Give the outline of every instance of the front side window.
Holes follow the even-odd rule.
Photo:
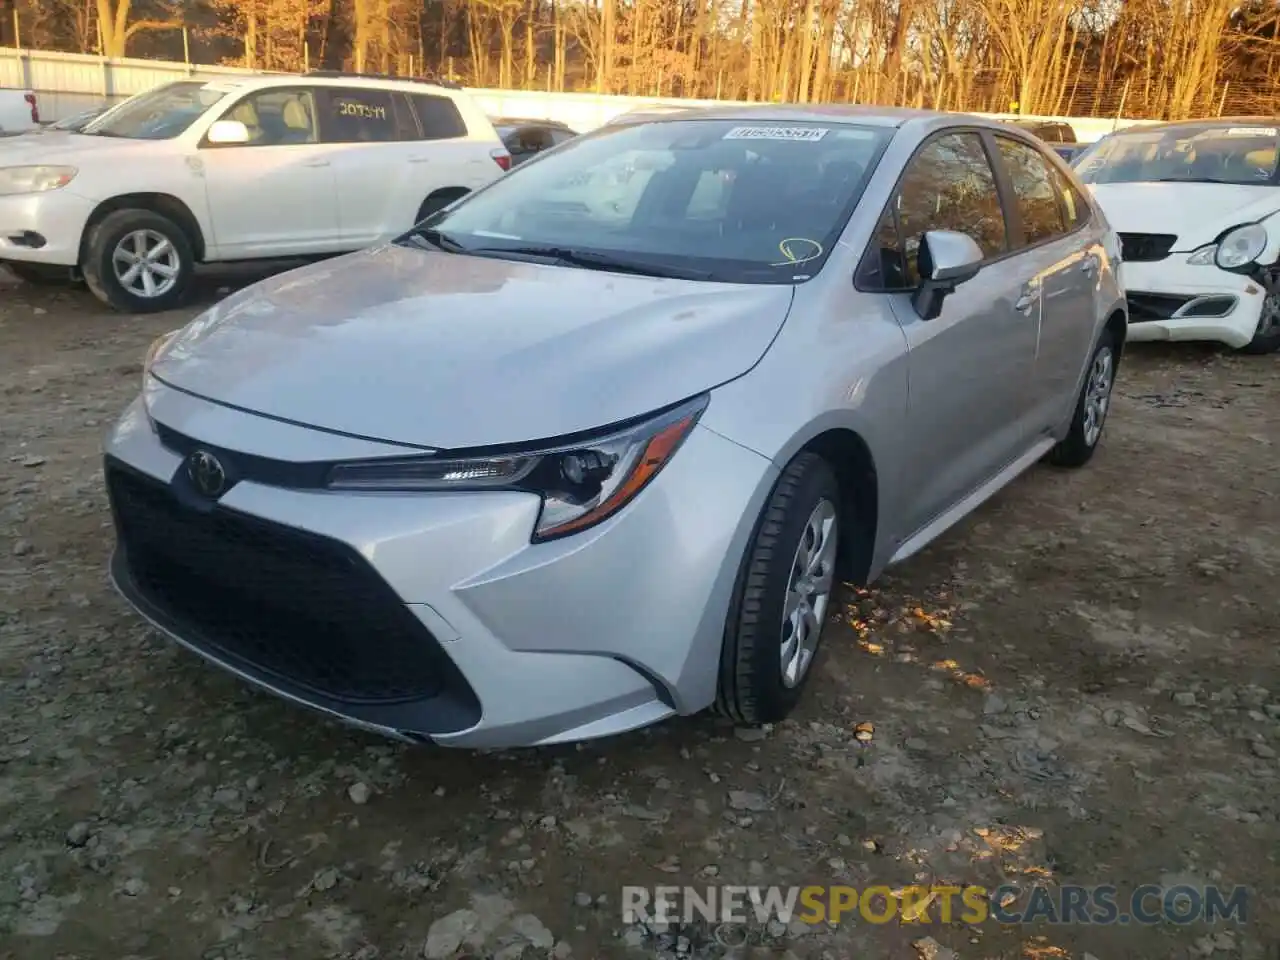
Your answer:
[[[926,232],[934,230],[958,231],[970,235],[988,258],[999,256],[1007,250],[1007,230],[994,175],[978,133],[963,132],[939,136],[927,143],[911,161],[894,202],[902,240],[901,258],[908,288],[920,283],[917,260],[921,239]]]
[[[322,87],[316,90],[319,111],[321,139],[327,143],[375,143],[417,139],[418,133],[412,119],[405,115],[405,109],[389,91],[372,88],[356,89]]]
[[[312,91],[304,89],[269,89],[246,97],[230,109],[221,119],[243,123],[249,133],[249,140],[241,146],[254,147],[311,144],[318,142],[315,103]]]
[[[1278,148],[1280,144],[1280,128],[1258,125],[1234,125],[1229,121],[1215,121],[1152,129],[1136,127],[1112,133],[1081,154],[1073,163],[1076,172],[1086,184],[1145,182],[1197,182],[1266,185],[1277,185]]]
[[[81,132],[85,135],[142,140],[161,140],[175,138],[183,133],[215,104],[227,95],[227,91],[213,84],[196,81],[182,81],[164,85],[136,96],[119,104],[86,125]]]
[[[696,270],[700,278],[749,283],[788,283],[806,280],[823,266],[893,132],[889,129],[838,123],[758,123],[717,119],[663,121],[605,128],[573,140],[533,164],[523,166],[427,222],[400,242],[421,244],[424,237],[446,233],[453,248],[495,256],[557,250],[642,263],[654,274],[687,275]]]
[[[1063,235],[1068,231],[1060,198],[1054,179],[1052,166],[1041,152],[1027,144],[1002,136],[995,136],[999,152],[1013,187],[1025,244],[1032,245]]]

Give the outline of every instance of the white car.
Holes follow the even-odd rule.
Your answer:
[[[484,112],[461,90],[415,81],[310,74],[265,76],[213,82],[195,80],[170,83],[119,105],[78,132],[0,141],[0,263],[32,283],[70,277],[77,270],[97,297],[119,310],[138,313],[170,309],[182,299],[197,263],[332,255],[356,250],[395,237],[461,196],[496,179],[510,167],[510,157]]]
[[[1280,349],[1280,127],[1280,118],[1250,118],[1200,120],[1132,127],[1106,136],[1080,155],[1073,165],[1078,176],[1089,186],[1121,240],[1131,340],[1214,340],[1248,353],[1263,354]]]
[[[31,90],[7,88],[0,88],[0,136],[6,136],[38,129],[40,122],[40,116],[37,95]]]

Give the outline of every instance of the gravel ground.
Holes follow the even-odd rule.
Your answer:
[[[104,567],[112,537],[97,459],[102,431],[137,389],[147,343],[198,310],[140,319],[109,315],[80,290],[37,290],[0,278],[0,958],[294,958],[525,957],[1048,958],[1272,958],[1280,940],[1280,767],[1280,657],[1276,644],[1280,573],[1279,360],[1238,358],[1199,348],[1134,347],[1122,375],[1106,442],[1091,466],[1079,473],[1034,469],[960,528],[867,591],[849,589],[799,716],[770,731],[738,731],[702,717],[587,746],[508,753],[466,753],[394,746],[255,693],[146,630],[106,585]],[[836,927],[623,924],[620,884],[837,884],[898,886],[917,883],[1249,884],[1248,923],[1157,927],[845,923]],[[248,276],[209,279],[199,293],[203,305]]]

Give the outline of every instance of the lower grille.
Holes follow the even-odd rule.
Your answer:
[[[1173,295],[1129,292],[1126,298],[1128,306],[1130,323],[1170,319],[1174,313],[1192,301],[1195,297]]]
[[[1152,262],[1166,259],[1177,240],[1177,235],[1158,234],[1119,233],[1122,260],[1126,262]]]
[[[144,598],[183,628],[183,639],[227,662],[280,683],[282,687],[350,704],[393,704],[436,696],[457,671],[432,635],[358,553],[340,542],[215,506],[205,511],[181,503],[167,486],[108,461],[106,479],[119,540],[133,585]]]

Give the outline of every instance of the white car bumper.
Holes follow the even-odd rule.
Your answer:
[[[0,197],[0,260],[71,267],[78,265],[81,239],[86,223],[98,203],[70,192],[66,188],[39,193]]]
[[[562,540],[530,545],[540,499],[522,492],[387,494],[338,493],[276,476],[321,459],[376,455],[368,444],[249,415],[170,391],[150,408],[162,421],[198,438],[243,477],[215,502],[198,496],[186,479],[182,436],[156,432],[141,399],[130,407],[106,443],[106,471],[119,539],[111,573],[118,590],[145,618],[177,642],[261,688],[359,727],[406,739],[472,748],[536,745],[614,734],[708,706],[714,698],[725,619],[743,550],[777,470],[767,460],[702,428],[695,428],[671,463],[630,505],[596,528]]]
[[[1254,338],[1259,322],[1265,293],[1259,284],[1246,277],[1224,271],[1214,266],[1189,265],[1185,261],[1188,253],[1175,253],[1163,260],[1154,262],[1123,262],[1122,278],[1129,306],[1128,340],[1134,341],[1177,340],[1204,340],[1221,342],[1234,348],[1244,347]]]

